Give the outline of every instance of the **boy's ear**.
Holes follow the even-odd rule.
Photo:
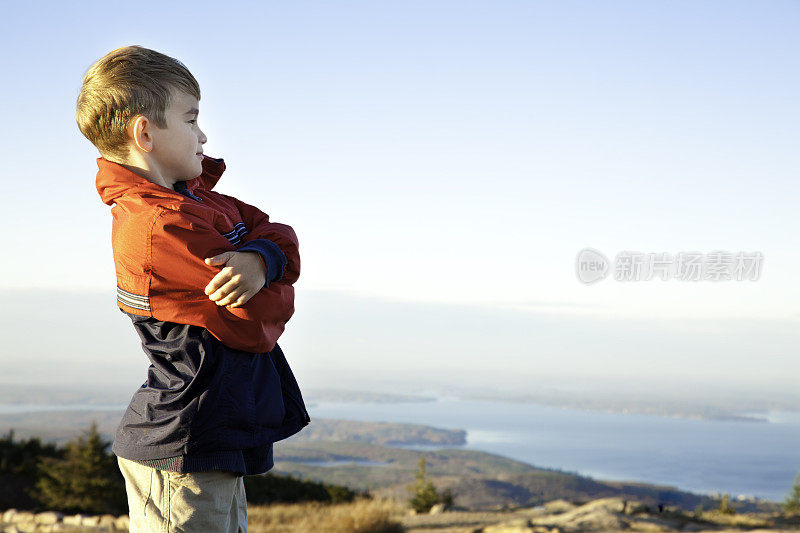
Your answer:
[[[129,136],[141,152],[150,152],[153,148],[153,138],[151,132],[152,125],[146,117],[142,115],[137,115],[129,127]]]

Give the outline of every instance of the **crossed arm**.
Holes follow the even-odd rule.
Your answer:
[[[245,303],[266,284],[274,282],[292,285],[299,277],[300,265],[298,243],[294,230],[289,226],[269,221],[268,215],[251,205],[230,196],[223,195],[237,206],[245,226],[251,230],[242,238],[244,242],[237,252],[230,254],[221,254],[213,258],[207,258],[206,263],[216,265],[225,264],[224,268],[217,274],[205,288],[205,293],[219,305],[241,306]]]
[[[204,289],[205,294],[218,305],[236,307],[243,305],[262,288],[272,282],[278,281],[282,276],[286,261],[285,255],[276,245],[267,239],[257,239],[246,243],[234,252],[227,252],[205,259],[206,264],[218,266],[224,265],[221,271],[217,273]]]
[[[290,226],[269,222],[268,216],[254,207],[229,197],[238,207],[246,227],[250,229],[238,249],[205,220],[187,213],[165,210],[160,217],[162,228],[153,237],[153,254],[158,257],[156,269],[160,275],[175,282],[178,290],[195,291],[202,287],[207,297],[219,306],[224,306],[230,310],[243,306],[263,288],[269,287],[270,283],[290,285],[299,277],[299,255],[297,238]]]

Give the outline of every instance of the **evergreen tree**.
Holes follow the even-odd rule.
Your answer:
[[[36,484],[38,491],[37,497],[49,508],[67,513],[101,514],[106,513],[117,514],[124,513],[127,509],[124,479],[121,474],[114,456],[105,451],[110,443],[103,440],[97,429],[97,423],[93,422],[88,430],[76,439],[67,443],[63,458],[41,458],[39,462],[39,478]]]
[[[412,508],[419,513],[427,513],[436,503],[444,503],[446,508],[452,506],[453,500],[453,496],[448,489],[440,495],[431,481],[426,478],[426,464],[424,454],[420,457],[419,469],[415,474],[415,482],[407,487],[414,493],[409,502]]]
[[[724,514],[735,514],[735,508],[731,505],[729,493],[725,493],[720,503],[719,511]]]
[[[6,436],[0,437],[0,509],[7,509],[11,508],[32,510],[38,508],[39,503],[33,492],[38,475],[38,461],[42,456],[59,457],[63,455],[54,444],[42,442],[38,437],[19,440],[15,440],[14,432],[11,428]]]
[[[794,479],[794,483],[789,494],[786,497],[782,505],[784,513],[789,514],[800,514],[800,471]]]

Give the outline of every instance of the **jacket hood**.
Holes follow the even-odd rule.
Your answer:
[[[150,181],[136,173],[119,164],[101,157],[96,159],[99,168],[96,178],[96,188],[103,202],[108,205],[112,205],[119,198],[135,190],[140,193],[146,192],[160,196],[182,200],[185,198],[181,193]],[[186,181],[187,189],[192,192],[199,187],[210,191],[215,186],[225,169],[225,164],[222,158],[216,159],[204,154],[202,164],[203,171],[200,176]]]

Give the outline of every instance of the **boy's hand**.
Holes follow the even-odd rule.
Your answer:
[[[263,287],[266,281],[266,274],[263,263],[257,252],[225,252],[216,256],[204,259],[207,265],[225,265],[206,287],[205,292],[213,302],[221,306],[239,307],[243,305]]]

